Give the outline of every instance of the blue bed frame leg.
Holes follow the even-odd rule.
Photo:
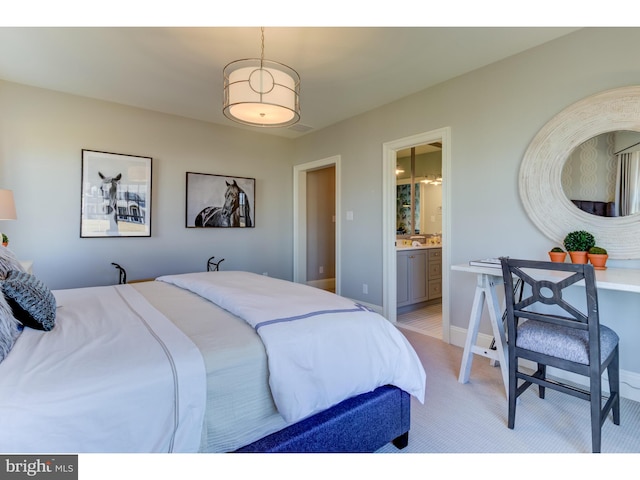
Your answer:
[[[337,453],[371,453],[391,442],[400,450],[408,445],[408,435],[410,424],[410,395],[397,387],[387,385],[370,392],[346,400],[335,406],[236,450],[239,453],[310,453],[314,452]]]
[[[408,444],[408,438],[409,432],[406,432],[398,437],[391,441],[396,448],[401,449],[405,448]]]

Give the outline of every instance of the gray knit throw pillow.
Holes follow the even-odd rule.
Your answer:
[[[34,276],[24,272],[16,271],[10,271],[2,283],[2,291],[8,303],[11,307],[13,311],[14,317],[24,325],[36,329],[47,331],[51,330],[55,326],[56,308],[56,301],[54,296],[46,285]]]

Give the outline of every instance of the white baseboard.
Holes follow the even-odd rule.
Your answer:
[[[620,393],[621,397],[640,402],[640,373],[624,370],[620,370]],[[567,372],[558,370],[550,367],[548,371],[549,375],[553,376],[559,379],[567,380],[582,385],[586,386],[585,377]],[[459,327],[452,326],[450,329],[450,344],[464,348],[467,330]],[[485,348],[489,347],[492,341],[493,337],[486,334],[479,333],[477,344]],[[606,373],[603,377],[605,380],[603,383],[603,390],[608,393],[608,385],[606,381]],[[473,361],[491,361],[484,357],[478,356]],[[534,364],[529,362],[522,365],[534,369]]]

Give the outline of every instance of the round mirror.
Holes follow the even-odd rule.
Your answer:
[[[568,107],[553,118],[536,134],[526,151],[520,168],[519,183],[520,196],[527,214],[538,228],[556,244],[561,245],[567,233],[574,230],[586,230],[593,234],[598,245],[607,249],[611,259],[640,259],[640,215],[630,214],[608,217],[588,213],[577,207],[566,194],[563,185],[563,171],[570,156],[582,145],[601,135],[619,131],[640,132],[640,86],[630,86],[607,91],[588,97]],[[587,176],[594,174],[587,172]]]

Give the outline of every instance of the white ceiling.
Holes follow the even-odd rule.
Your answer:
[[[0,79],[211,122],[248,128],[229,121],[222,114],[222,69],[229,61],[260,56],[260,27],[1,27],[0,32]],[[301,75],[301,125],[317,130],[570,33],[578,28],[531,27],[269,27],[265,29],[265,58],[289,65]],[[293,138],[302,134],[295,127],[259,129],[263,132]]]

